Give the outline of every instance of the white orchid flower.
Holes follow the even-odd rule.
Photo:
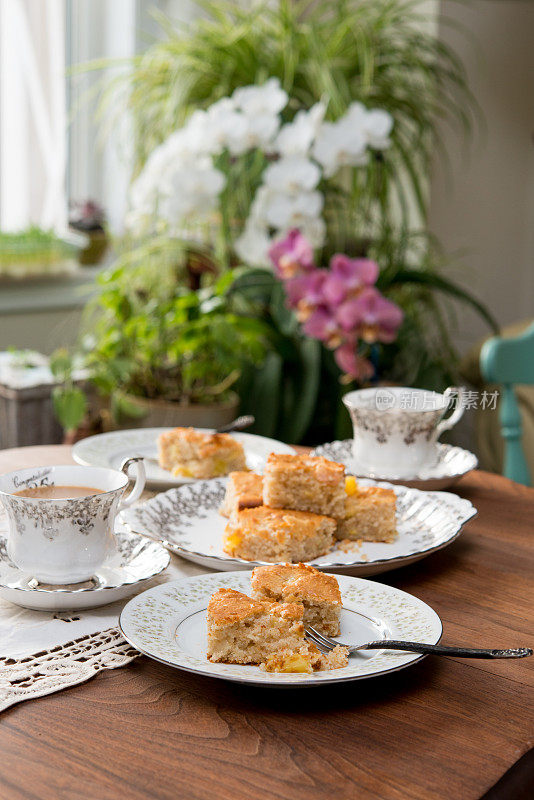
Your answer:
[[[259,267],[268,267],[270,263],[268,254],[272,241],[265,228],[250,222],[250,218],[242,233],[235,242],[235,250],[240,259],[247,265]]]
[[[235,141],[243,142],[249,131],[249,126],[247,118],[240,112],[236,110],[234,105],[230,99],[227,104],[220,100],[208,109],[207,116],[207,121],[209,129],[207,136],[212,142],[210,153],[215,154],[219,154],[222,150],[227,148],[233,150]]]
[[[359,130],[363,129],[368,113],[367,108],[360,102],[354,102],[349,105],[347,110],[343,116],[339,118],[338,122],[343,122]]]
[[[283,158],[276,162],[269,165],[265,170],[263,176],[264,183],[269,189],[290,194],[294,194],[315,189],[321,178],[321,170],[315,163],[303,157],[297,156]]]
[[[226,179],[223,173],[214,168],[210,159],[206,158],[188,165],[181,165],[167,174],[162,184],[162,197],[159,206],[162,215],[170,222],[174,222],[180,219],[207,215],[217,206],[218,198],[226,183]]]
[[[394,123],[393,118],[387,111],[379,109],[372,109],[367,112],[363,127],[363,131],[366,136],[368,144],[375,149],[385,149],[391,145],[391,139],[389,138]]]
[[[297,113],[293,121],[282,126],[273,146],[274,152],[278,153],[283,156],[300,155],[304,156],[308,154],[310,148],[317,134],[324,117],[326,107],[324,103],[318,102],[307,111],[302,110]]]
[[[254,117],[266,115],[270,116],[277,115],[286,105],[288,101],[288,94],[281,88],[280,81],[276,78],[271,78],[265,82],[262,86],[253,85],[236,89],[233,94],[232,98],[238,108],[240,108],[248,117]]]
[[[240,155],[252,149],[267,149],[278,131],[280,121],[278,117],[264,114],[256,117],[250,117],[246,115],[242,115],[242,119],[245,123],[245,129],[241,128],[235,130],[229,139],[228,146],[232,155]]]
[[[277,192],[270,192],[265,211],[265,217],[268,224],[277,229],[299,227],[312,218],[318,217],[321,213],[324,201],[323,195],[317,191],[312,191],[293,195]]]
[[[335,174],[340,167],[345,165],[354,166],[364,165],[367,161],[368,157],[366,150],[367,141],[361,128],[356,127],[349,117],[343,117],[335,123],[323,123],[313,147],[313,156],[324,169],[325,176],[330,177]]]

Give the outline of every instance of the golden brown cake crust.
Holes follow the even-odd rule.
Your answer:
[[[324,574],[310,565],[300,563],[295,565],[289,564],[280,564],[269,566],[258,567],[252,571],[251,583],[253,590],[273,599],[281,598],[285,601],[291,602],[306,599],[310,601],[322,601],[341,605],[341,596],[337,580],[334,576]]]
[[[164,432],[159,437],[162,444],[173,443],[177,441],[182,441],[194,446],[199,458],[210,458],[223,448],[230,447],[234,448],[237,443],[230,434],[220,433],[205,433],[189,427],[177,427],[172,430]]]
[[[271,453],[267,460],[267,471],[270,467],[277,469],[282,469],[289,472],[303,472],[312,473],[314,478],[319,482],[335,486],[343,481],[345,469],[343,465],[330,461],[323,457],[319,456],[280,454]]]
[[[210,598],[207,610],[212,623],[218,626],[232,624],[267,613],[280,616],[287,620],[298,620],[302,618],[303,612],[302,606],[296,603],[275,603],[255,600],[236,590],[224,588],[220,588]]]
[[[335,524],[334,520],[328,517],[307,512],[259,506],[255,508],[248,508],[233,513],[227,527],[233,531],[252,531],[259,536],[270,537],[274,534],[279,541],[284,541],[289,535],[300,539],[309,536],[314,536],[319,525],[326,521]]]

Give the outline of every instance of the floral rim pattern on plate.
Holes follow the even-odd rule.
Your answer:
[[[379,651],[369,660],[352,659],[348,667],[309,674],[281,673],[266,673],[255,667],[210,662],[180,647],[175,632],[179,622],[205,609],[210,595],[220,587],[228,587],[250,594],[250,572],[229,572],[204,575],[173,581],[148,590],[129,601],[121,613],[119,625],[124,636],[136,649],[164,663],[192,672],[229,680],[258,684],[281,685],[313,685],[359,679],[398,670],[421,659],[421,655],[396,651]],[[434,610],[415,597],[395,588],[372,581],[348,576],[337,576],[344,607],[386,622],[391,634],[396,638],[435,644],[440,640],[442,632],[441,620]]]
[[[172,551],[186,558],[209,560],[215,569],[251,568],[267,562],[248,562],[225,554],[222,549],[222,534],[226,520],[218,513],[225,493],[226,479],[213,479],[171,489],[152,498],[143,504],[121,512],[121,518],[130,531],[146,531]],[[392,544],[376,543],[362,543],[357,551],[351,548],[343,549],[338,545],[329,553],[311,561],[314,566],[323,570],[361,565],[387,564],[430,553],[448,544],[458,536],[464,524],[477,513],[469,501],[447,492],[427,492],[387,483],[362,480],[361,485],[378,485],[395,490],[397,498],[397,525],[399,532],[398,540]]]

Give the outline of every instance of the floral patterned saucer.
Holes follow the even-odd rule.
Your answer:
[[[438,455],[436,463],[430,466],[422,468],[418,473],[408,478],[398,478],[393,475],[381,475],[369,473],[366,469],[359,467],[352,453],[352,439],[332,441],[319,446],[313,451],[312,455],[323,456],[333,461],[344,464],[351,473],[360,477],[386,481],[429,491],[435,491],[448,488],[455,484],[463,475],[477,467],[478,460],[475,454],[462,448],[440,443],[437,445]]]
[[[175,580],[149,589],[129,601],[121,613],[119,625],[126,640],[139,651],[170,666],[209,677],[250,684],[274,686],[309,686],[358,680],[402,669],[420,660],[423,656],[413,653],[383,650],[359,652],[351,656],[347,668],[312,673],[268,673],[255,666],[212,663],[206,658],[206,609],[211,594],[221,587],[232,588],[250,595],[250,572],[224,572]],[[388,638],[437,644],[442,636],[442,623],[435,611],[419,599],[394,587],[354,577],[338,576],[343,605],[341,620],[342,641],[360,643]]]
[[[139,589],[139,585],[158,575],[166,569],[170,560],[169,552],[158,543],[137,534],[121,531],[115,533],[116,550],[96,572],[92,579],[83,583],[60,586],[39,583],[17,568],[7,554],[7,533],[0,530],[0,597],[25,608],[54,611],[93,608],[126,598]]]
[[[310,562],[321,570],[341,571],[356,575],[377,574],[415,561],[449,544],[459,535],[464,524],[477,513],[469,501],[446,492],[423,492],[402,486],[380,483],[379,485],[394,489],[397,496],[397,538],[393,543],[365,542],[338,542],[329,553]],[[172,551],[191,561],[213,569],[223,570],[250,569],[261,564],[229,556],[222,549],[223,533],[227,520],[218,513],[224,497],[226,479],[212,479],[182,486],[157,495],[144,503],[124,510],[119,517],[129,530],[143,532],[157,540]],[[374,481],[364,480],[361,484],[372,485]]]

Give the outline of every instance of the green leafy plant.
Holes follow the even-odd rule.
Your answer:
[[[239,273],[229,272],[214,282],[208,270],[205,285],[193,290],[184,284],[184,274],[188,273],[193,284],[199,279],[197,270],[200,257],[186,256],[181,245],[161,238],[129,250],[97,279],[97,293],[86,309],[78,357],[87,372],[90,381],[100,394],[111,399],[111,412],[114,418],[137,416],[140,412],[131,398],[136,397],[182,403],[221,403],[232,397],[232,388],[240,377],[243,364],[261,364],[269,345],[270,330],[267,325],[250,314],[251,304],[231,289]],[[78,425],[86,410],[80,399],[80,392],[72,381],[72,364],[67,353],[58,350],[52,362],[54,373],[64,383],[55,396],[56,411],[63,425],[68,428]]]
[[[88,408],[86,395],[80,386],[76,385],[73,378],[74,366],[74,359],[66,348],[61,348],[54,353],[50,360],[50,368],[59,385],[55,386],[52,393],[53,404],[56,416],[67,434],[73,434],[85,418]]]

